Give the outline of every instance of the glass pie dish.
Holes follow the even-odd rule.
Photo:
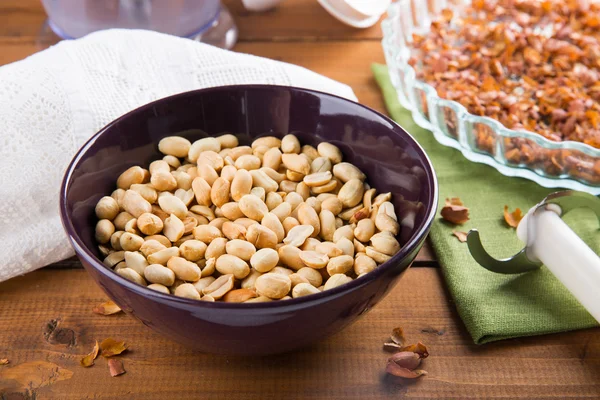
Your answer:
[[[469,1],[450,4],[445,0],[400,0],[389,6],[387,18],[382,22],[384,37],[382,43],[391,80],[402,106],[411,111],[414,121],[420,126],[431,131],[439,143],[459,150],[470,161],[487,164],[495,168],[504,175],[526,178],[548,188],[566,188],[583,191],[596,195],[600,194],[600,150],[582,142],[568,141],[552,141],[531,131],[509,129],[500,122],[489,117],[474,115],[458,102],[441,98],[434,87],[417,78],[417,71],[407,61],[416,54],[413,47],[413,34],[425,35],[429,32],[431,21],[437,18],[443,9],[448,8],[459,14]]]

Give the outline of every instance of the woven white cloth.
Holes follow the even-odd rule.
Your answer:
[[[297,66],[253,56],[223,50],[193,41],[148,31],[110,30],[92,34],[79,40],[65,41],[21,61],[0,67],[0,247],[2,258],[0,262],[0,281],[25,273],[73,255],[60,221],[58,204],[60,185],[66,167],[80,146],[93,134],[112,120],[141,105],[166,96],[194,89],[234,84],[277,84],[316,89],[356,100],[352,90],[347,86]]]

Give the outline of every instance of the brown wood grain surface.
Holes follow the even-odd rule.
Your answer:
[[[311,347],[284,355],[248,358],[210,355],[195,353],[154,333],[128,315],[98,316],[91,309],[106,298],[84,270],[43,270],[0,284],[0,358],[8,358],[11,364],[0,367],[0,392],[7,398],[23,398],[11,393],[27,393],[33,399],[180,399],[191,398],[214,399],[308,399],[467,398],[472,399],[495,398],[546,398],[561,399],[600,398],[600,333],[599,329],[511,340],[480,346],[474,345],[464,328],[445,289],[438,268],[414,268],[409,270],[389,296],[357,322],[342,332]],[[392,328],[402,325],[409,341],[420,340],[427,344],[431,355],[421,365],[430,374],[414,382],[402,382],[385,376],[384,369],[388,355],[381,348]],[[98,357],[95,366],[87,369],[79,366],[79,359],[91,350],[95,341],[109,337],[124,340],[131,349],[120,357],[127,373],[115,378],[110,377],[105,358]],[[64,340],[48,340],[43,335],[44,327],[50,320],[59,320]]]
[[[73,257],[46,269],[0,283],[0,359],[8,358],[11,364],[0,367],[0,399],[183,399],[187,398],[224,399],[309,399],[460,398],[546,398],[559,399],[600,398],[600,330],[596,329],[505,341],[481,346],[475,346],[465,329],[445,288],[438,268],[411,268],[393,292],[362,319],[341,333],[309,348],[289,354],[263,358],[220,357],[195,353],[152,332],[124,314],[104,317],[91,313],[92,307],[107,299]],[[354,30],[338,22],[321,9],[315,0],[287,0],[275,10],[260,14],[246,13],[239,0],[225,0],[240,28],[240,40],[234,50],[298,64],[351,86],[361,102],[379,111],[386,111],[370,71],[370,63],[384,61],[380,43],[381,31],[378,26],[365,30]],[[57,42],[57,38],[44,27],[45,14],[39,0],[0,0],[0,65],[20,60]],[[428,344],[431,355],[422,365],[430,374],[415,382],[400,382],[383,374],[387,354],[380,349],[391,328],[402,325],[410,340],[421,340]],[[94,367],[86,369],[79,366],[79,358],[90,351],[95,341],[108,337],[123,339],[131,346],[122,358],[127,374],[112,379],[104,359],[98,359]],[[51,320],[58,320],[63,334],[58,340],[43,336],[44,327]],[[434,254],[427,245],[414,265],[435,266]]]

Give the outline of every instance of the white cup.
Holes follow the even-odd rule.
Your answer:
[[[250,11],[264,11],[273,8],[283,0],[241,0],[245,8]]]

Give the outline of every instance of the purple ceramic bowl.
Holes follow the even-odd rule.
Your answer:
[[[435,215],[438,194],[435,174],[425,153],[410,135],[390,119],[364,106],[332,95],[299,88],[259,85],[244,85],[212,88],[179,94],[143,106],[117,119],[92,137],[77,154],[67,169],[61,190],[61,217],[70,241],[83,265],[108,296],[126,312],[154,330],[189,347],[205,352],[244,355],[260,355],[283,352],[304,346],[341,330],[378,303],[394,286],[410,265],[424,242]],[[390,191],[402,226],[400,237],[403,247],[392,259],[372,272],[343,286],[318,294],[291,300],[252,304],[212,303],[186,299],[160,293],[128,281],[103,265],[94,239],[95,204],[102,196],[110,194],[120,173],[133,165],[147,166],[152,161],[161,157],[156,145],[164,136],[179,135],[191,140],[226,133],[235,133],[242,144],[248,144],[256,137],[267,135],[280,136],[292,132],[298,136],[302,144],[316,145],[322,141],[333,143],[343,151],[345,160],[356,165],[367,174],[369,183],[380,192]]]

